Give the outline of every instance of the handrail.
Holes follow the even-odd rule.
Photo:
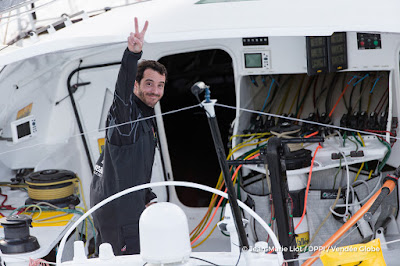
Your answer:
[[[106,204],[120,197],[130,193],[136,191],[147,188],[166,186],[178,186],[196,188],[216,194],[227,199],[228,197],[227,193],[221,191],[204,185],[189,182],[179,181],[167,181],[163,182],[159,182],[144,184],[133,187],[126,189],[107,198],[97,204],[90,209],[75,222],[68,230],[65,234],[60,243],[56,258],[56,265],[61,265],[61,260],[66,241],[68,237],[78,225],[92,213]],[[237,200],[239,206],[247,212],[257,220],[266,230],[270,236],[273,243],[277,252],[278,261],[281,266],[283,262],[283,255],[281,246],[276,236],[272,230],[262,218],[250,208],[240,200]]]

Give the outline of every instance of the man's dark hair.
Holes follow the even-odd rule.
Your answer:
[[[162,75],[165,75],[166,80],[167,78],[167,70],[164,65],[156,61],[152,60],[145,60],[141,62],[138,65],[136,80],[139,84],[141,80],[142,80],[144,71],[147,69],[151,69],[157,72]]]

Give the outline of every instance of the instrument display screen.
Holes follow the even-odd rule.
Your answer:
[[[17,126],[17,133],[18,139],[19,139],[26,136],[31,134],[30,126],[30,122],[28,121],[24,123]]]
[[[262,54],[260,53],[246,53],[244,54],[245,60],[245,67],[248,68],[261,68],[263,67],[262,62]]]

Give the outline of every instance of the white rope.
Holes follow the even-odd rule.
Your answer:
[[[157,117],[171,114],[179,112],[188,110],[196,107],[200,107],[199,103],[198,105],[195,105],[174,110],[160,114],[153,115],[148,117],[141,118],[136,120],[130,121],[115,125],[103,128],[90,131],[88,131],[70,136],[69,139],[76,137],[78,137],[84,135],[88,135],[94,133],[98,133],[99,131],[103,131],[107,129],[113,128],[141,121],[143,121]],[[36,144],[19,148],[3,152],[0,153],[0,156],[6,154],[17,151],[22,150],[28,149],[42,145],[47,145],[49,144],[45,142],[41,142]],[[52,142],[52,144],[56,144],[69,142],[68,141],[68,139],[64,139],[66,140]]]
[[[400,242],[400,239],[396,239],[398,240],[394,240],[386,242],[381,243],[381,245],[386,244],[386,245],[398,242]]]

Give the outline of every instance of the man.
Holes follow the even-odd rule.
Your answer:
[[[109,111],[106,124],[106,144],[96,166],[91,186],[91,207],[111,195],[127,188],[150,182],[155,149],[157,142],[154,118],[144,119],[154,115],[154,107],[163,95],[167,72],[164,66],[155,61],[146,61],[136,64],[141,57],[144,38],[148,25],[146,20],[143,30],[139,33],[137,17],[135,19],[135,33],[131,33],[128,39],[128,46],[124,53],[116,85],[113,103]],[[149,190],[142,190],[127,195],[111,202],[93,214],[94,222],[97,232],[97,245],[106,242],[112,244],[115,255],[134,254],[140,253],[138,224],[140,215],[144,209],[156,196]]]

